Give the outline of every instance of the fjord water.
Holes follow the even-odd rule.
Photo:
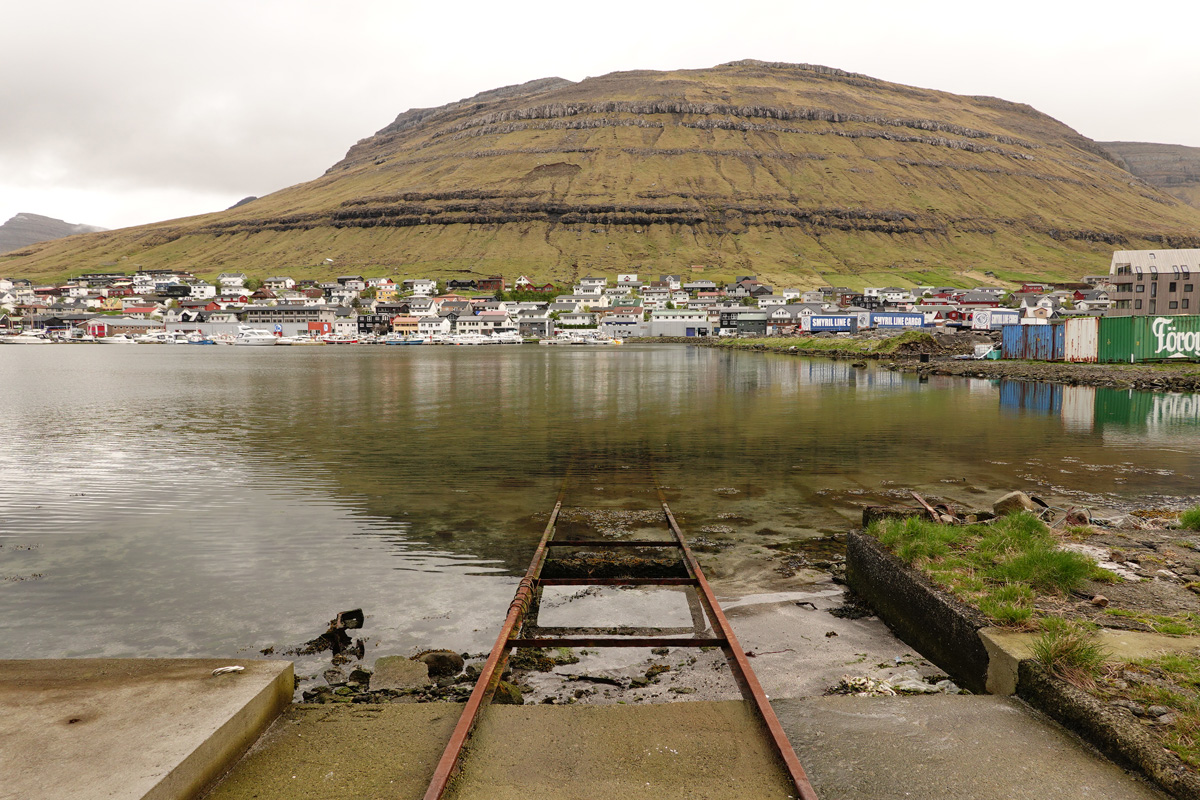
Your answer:
[[[322,348],[104,347],[0,348],[0,643],[0,657],[256,655],[261,648],[290,648],[316,636],[339,609],[365,608],[368,658],[438,647],[477,652],[488,648],[567,472],[572,474],[570,503],[621,503],[628,482],[665,485],[680,522],[694,536],[752,539],[763,528],[780,537],[818,535],[857,526],[862,505],[907,497],[907,490],[983,508],[1003,492],[1018,487],[1064,505],[1151,507],[1194,501],[1200,466],[1200,397],[945,378],[925,382],[878,367],[680,346],[628,345],[620,347],[326,347]]]

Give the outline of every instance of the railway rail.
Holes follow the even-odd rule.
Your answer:
[[[484,709],[491,701],[510,654],[516,648],[569,647],[608,648],[721,647],[744,701],[751,706],[765,736],[800,800],[816,800],[815,793],[741,647],[688,544],[660,488],[658,494],[663,522],[671,535],[669,540],[555,539],[566,486],[565,480],[533,558],[515,593],[502,628],[435,770],[424,800],[441,800],[463,759],[465,747]],[[641,628],[629,635],[603,634],[599,629],[586,635],[548,636],[538,632],[537,616],[542,590],[545,586],[687,586],[693,621],[690,635],[661,635],[678,633],[679,629],[657,628],[659,635],[643,635],[655,631]],[[589,551],[631,548],[641,551],[676,551],[686,571],[686,577],[541,577],[552,553],[568,548]]]

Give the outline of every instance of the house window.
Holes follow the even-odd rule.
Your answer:
[[[1195,289],[1193,284],[1184,284],[1184,292],[1191,292]]]
[[[1137,274],[1136,280],[1139,282],[1143,281],[1143,273],[1139,270]]]
[[[1170,282],[1169,285],[1169,292],[1176,292],[1177,290],[1177,283],[1175,282]]]
[[[1145,285],[1140,285],[1140,284],[1135,287],[1135,291],[1139,293],[1141,293],[1145,291]]]
[[[1180,302],[1182,303],[1181,308],[1184,309],[1188,309],[1189,307],[1189,301],[1188,299],[1184,299]]]
[[[1149,300],[1149,313],[1152,314],[1156,313],[1156,300]]]
[[[1179,306],[1178,302],[1174,301],[1170,301],[1169,304],[1169,309],[1177,309]]]
[[[1156,278],[1158,273],[1156,265],[1151,265],[1150,270],[1151,274]]]
[[[1142,307],[1142,300],[1140,299],[1136,299],[1138,300],[1135,300],[1134,308],[1137,309],[1141,309]]]

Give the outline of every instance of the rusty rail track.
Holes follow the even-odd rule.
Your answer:
[[[483,708],[491,701],[511,649],[526,647],[721,647],[743,697],[752,706],[765,734],[796,790],[798,800],[818,800],[815,793],[744,653],[669,507],[659,489],[659,501],[673,541],[641,540],[630,541],[554,540],[554,536],[565,489],[564,483],[526,574],[520,582],[500,632],[433,775],[423,800],[440,800],[459,766],[464,750]],[[528,612],[538,606],[542,586],[605,585],[689,586],[694,590],[707,625],[697,620],[693,636],[521,636]],[[637,547],[677,549],[689,576],[685,578],[541,578],[541,572],[553,547],[583,547],[593,549]],[[700,635],[710,627],[715,636]]]

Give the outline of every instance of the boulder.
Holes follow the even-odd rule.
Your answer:
[[[369,687],[373,673],[370,669],[361,666],[357,666],[351,671],[347,679],[347,683],[355,684],[364,687]]]
[[[492,702],[498,704],[505,704],[522,705],[524,701],[521,691],[515,684],[501,680],[497,685]]]
[[[1034,511],[1040,511],[1040,507],[1026,494],[1020,491],[1013,491],[1003,496],[993,504],[993,513],[998,517],[1023,510]]]
[[[436,650],[426,652],[416,656],[416,660],[424,664],[428,669],[429,676],[433,678],[456,675],[463,670],[464,661],[461,655],[447,650]]]
[[[387,689],[396,690],[415,689],[427,685],[429,681],[429,672],[423,663],[400,656],[386,656],[378,659],[375,663],[374,672],[369,680],[372,690],[382,690]]]

